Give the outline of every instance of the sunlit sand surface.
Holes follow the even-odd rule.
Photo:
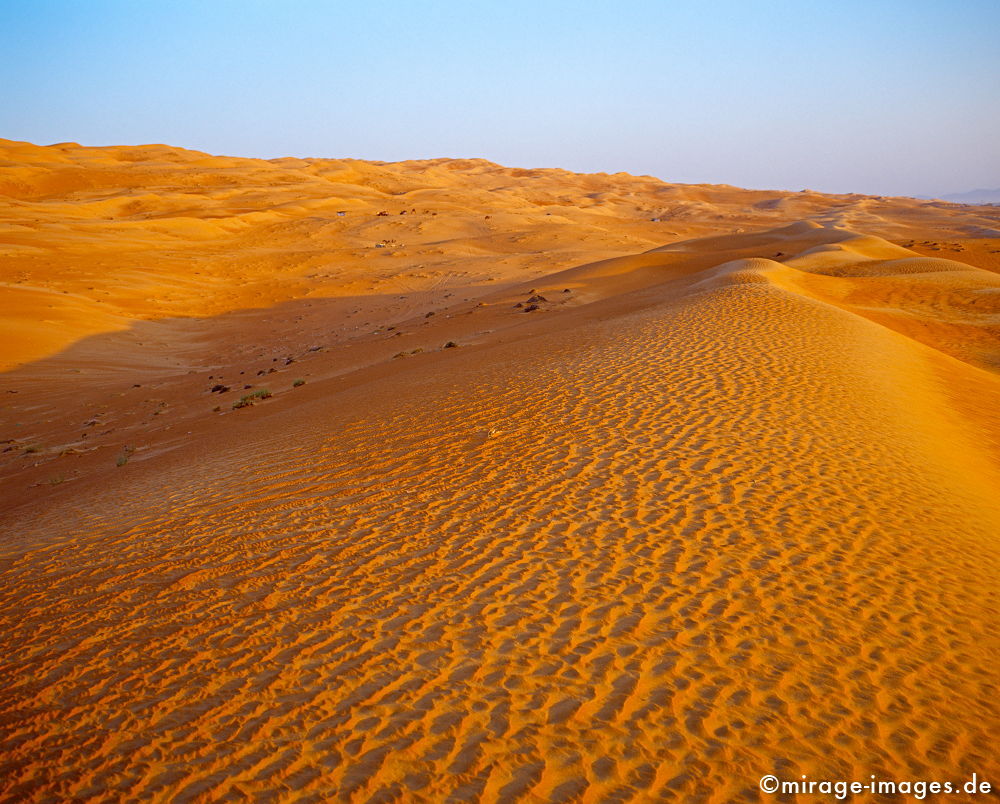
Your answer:
[[[757,779],[769,772],[785,778],[999,780],[997,589],[1000,552],[1000,209],[911,200],[663,184],[655,178],[509,169],[478,160],[398,163],[227,159],[163,146],[97,149],[0,141],[2,512],[0,516],[0,800],[569,802],[758,801]],[[235,410],[239,397],[265,387],[272,396]]]

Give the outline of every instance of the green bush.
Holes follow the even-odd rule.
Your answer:
[[[135,452],[135,446],[126,445],[123,449],[116,462],[117,467],[121,467],[127,464],[131,455]]]
[[[267,399],[272,396],[271,392],[266,388],[262,388],[254,391],[241,397],[239,400],[233,403],[232,408],[237,409],[252,406],[259,400]]]

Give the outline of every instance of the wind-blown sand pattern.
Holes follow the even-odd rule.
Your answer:
[[[678,186],[643,178],[513,170],[480,162],[396,163],[227,159],[167,148],[95,149],[4,144],[5,350],[0,588],[0,800],[283,801],[757,801],[759,777],[965,781],[973,773],[999,784],[997,578],[1000,567],[1000,210],[923,201]],[[270,388],[274,397],[234,411],[244,385]]]

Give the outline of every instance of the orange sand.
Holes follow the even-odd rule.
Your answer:
[[[965,781],[973,772],[999,786],[997,588],[1000,545],[1000,209],[901,199],[666,184],[648,177],[508,169],[478,159],[390,163],[222,158],[163,146],[91,148],[0,141],[0,489],[0,800],[285,801],[754,801],[759,777]],[[234,411],[238,397],[266,386],[273,397]]]

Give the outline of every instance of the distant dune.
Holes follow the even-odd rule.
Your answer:
[[[161,145],[97,148],[0,141],[0,484],[0,799],[176,801],[756,801],[759,777],[965,781],[973,775],[997,783],[1000,514],[1000,209],[909,199],[671,184],[647,177],[508,168],[478,159],[374,163],[348,159],[230,159]]]
[[[958,203],[979,205],[977,204],[1000,204],[1000,189],[978,189],[962,193],[951,194],[942,196],[942,200]]]

